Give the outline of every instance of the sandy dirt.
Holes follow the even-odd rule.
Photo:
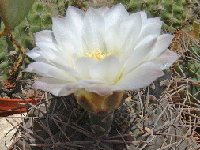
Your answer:
[[[6,117],[1,117],[0,120],[0,150],[7,150],[9,146],[10,145],[11,145],[13,141],[12,139],[13,135],[16,131],[17,123],[18,125],[21,121],[21,118],[19,117],[23,117],[22,114],[16,114]]]

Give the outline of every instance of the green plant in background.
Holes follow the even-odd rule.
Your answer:
[[[0,16],[1,16],[6,28],[9,30],[13,30],[25,17],[27,14],[27,13],[31,7],[34,1],[35,0],[24,1],[26,0],[17,0],[19,1],[11,0],[0,0]]]
[[[13,0],[0,0],[0,15],[4,25],[3,31],[0,33],[0,37],[6,37],[7,48],[5,47],[1,47],[2,49],[0,50],[2,59],[1,60],[1,67],[3,75],[3,76],[8,72],[4,70],[7,66],[5,65],[8,64],[10,57],[9,59],[7,58],[6,57],[8,53],[12,51],[12,50],[17,51],[18,50],[20,54],[19,54],[18,58],[13,61],[12,63],[13,63],[9,71],[9,77],[8,82],[12,83],[11,82],[12,78],[14,81],[17,77],[20,70],[19,69],[23,62],[25,53],[25,48],[18,43],[18,42],[13,35],[12,32],[17,25],[24,19],[28,12],[31,8],[32,4],[33,4],[34,0],[28,0],[30,1],[22,0],[15,1]],[[5,44],[5,40],[1,40],[0,42],[1,44]]]
[[[151,16],[157,17],[155,16],[161,17],[164,22],[163,30],[164,28],[164,30],[173,32],[178,28],[184,25],[184,24],[188,22],[186,21],[191,22],[196,19],[200,16],[200,12],[199,12],[197,7],[199,7],[199,2],[195,0],[190,1],[184,0],[140,0],[142,1],[134,0],[123,0],[123,2],[123,3],[127,5],[127,9],[130,11],[135,11],[144,10]],[[116,0],[116,2],[122,2],[121,0]],[[193,8],[197,8],[197,10],[195,9]],[[193,11],[196,10],[195,12]]]
[[[0,38],[0,80],[2,80],[6,78],[6,72],[5,72],[9,65],[8,60],[8,52],[6,51],[7,47],[6,38]]]
[[[25,47],[29,49],[32,49],[34,46],[34,35],[35,33],[45,29],[51,29],[52,23],[51,18],[54,16],[64,16],[65,14],[66,8],[70,5],[77,5],[79,4],[75,1],[69,0],[71,1],[61,0],[47,0],[49,1],[43,0],[38,0],[33,4],[32,8],[24,21],[14,29],[14,34],[17,39],[19,39],[19,43],[23,45]]]

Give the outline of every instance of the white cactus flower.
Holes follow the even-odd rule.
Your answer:
[[[170,66],[178,58],[177,54],[169,50],[168,47],[172,40],[173,36],[169,34],[164,34],[160,35],[162,22],[159,18],[147,18],[146,12],[128,13],[122,4],[119,4],[110,8],[104,7],[98,9],[90,8],[85,12],[74,7],[68,7],[65,17],[55,17],[51,20],[53,21],[52,30],[46,30],[36,33],[36,45],[37,47],[27,53],[28,56],[36,61],[30,64],[26,70],[28,72],[37,73],[42,77],[33,84],[35,88],[50,92],[57,96],[66,96],[79,90],[83,90],[96,93],[102,96],[108,95],[116,91],[133,90],[147,86],[159,77],[163,75],[163,70]]]

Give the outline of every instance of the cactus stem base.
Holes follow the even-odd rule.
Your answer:
[[[100,112],[96,114],[92,113],[89,113],[89,117],[91,125],[91,129],[92,131],[96,136],[97,137],[103,137],[108,136],[109,133],[111,129],[111,127],[113,120],[113,114],[114,114],[113,112],[109,113],[105,112]]]

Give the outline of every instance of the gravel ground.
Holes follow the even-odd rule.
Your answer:
[[[7,150],[9,146],[10,145],[11,145],[13,140],[12,139],[13,134],[16,132],[16,129],[12,127],[15,126],[21,122],[21,120],[22,114],[16,114],[6,117],[1,117],[0,120],[0,150]]]

